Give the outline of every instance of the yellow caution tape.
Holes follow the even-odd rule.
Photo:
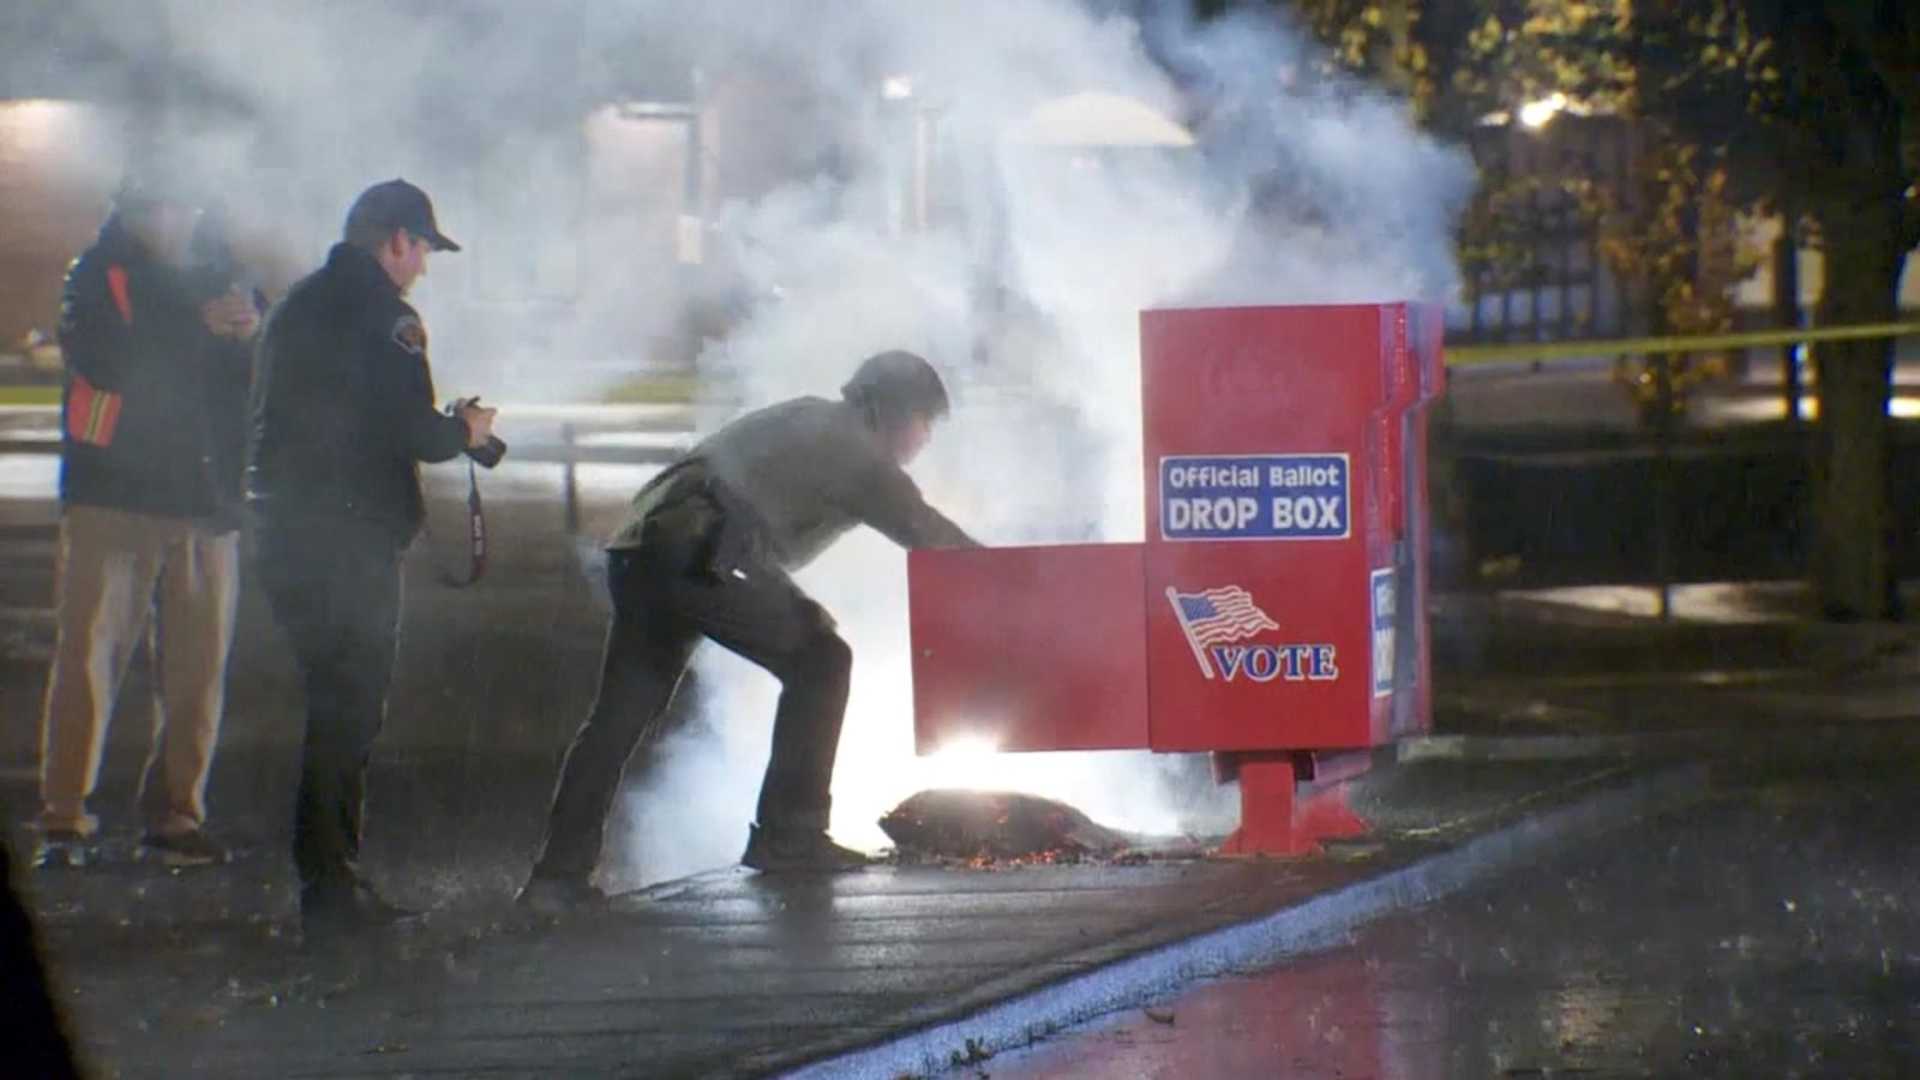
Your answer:
[[[1529,362],[1554,358],[1665,354],[1751,348],[1794,343],[1879,338],[1895,338],[1920,333],[1920,321],[1835,327],[1761,331],[1688,336],[1451,346],[1444,351],[1448,366]]]

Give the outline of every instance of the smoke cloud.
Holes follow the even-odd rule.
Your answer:
[[[161,1],[145,19],[98,0],[79,9],[124,57],[165,53],[193,76],[165,133],[224,190],[245,246],[275,285],[317,266],[353,195],[373,180],[403,174],[433,193],[443,227],[468,250],[436,259],[414,298],[433,327],[438,380],[506,401],[577,400],[675,350],[694,357],[714,392],[747,408],[801,393],[832,395],[860,358],[887,347],[920,350],[948,374],[956,411],[915,471],[930,499],[990,544],[1139,540],[1142,529],[1137,312],[1160,305],[1452,299],[1456,285],[1450,232],[1474,179],[1466,155],[1418,133],[1403,105],[1351,79],[1323,74],[1314,49],[1264,6],[1199,25],[1161,5],[1032,0],[910,5],[863,0],[822,5],[716,0],[612,0],[591,4]],[[845,843],[880,847],[876,818],[918,788],[984,782],[1069,799],[1106,824],[1146,832],[1217,831],[1232,823],[1233,793],[1193,782],[1193,763],[1120,753],[992,758],[913,758],[903,555],[862,532],[801,574],[856,649],[855,684],[836,777],[834,831]],[[698,658],[704,717],[666,745],[664,765],[630,795],[618,875],[650,881],[737,858],[765,759],[776,685],[752,666],[710,647]],[[1084,105],[1132,104],[1079,132],[1035,120],[1076,95]],[[1192,145],[1164,145],[1184,125]]]
[[[837,139],[836,167],[724,206],[717,227],[756,300],[745,323],[705,353],[704,370],[730,376],[750,406],[801,393],[830,393],[859,357],[890,346],[924,350],[956,383],[956,411],[916,471],[931,498],[991,544],[1139,540],[1142,528],[1137,311],[1161,305],[1451,299],[1456,283],[1450,232],[1474,178],[1465,156],[1418,133],[1402,105],[1351,81],[1309,75],[1314,54],[1273,18],[1241,15],[1208,25],[1102,16],[1065,1],[906,8],[882,4],[840,5],[784,21],[750,5],[710,4],[682,29],[703,41],[717,65],[762,65],[801,78],[809,118],[834,117],[830,131],[811,122],[796,136],[779,108],[745,119],[763,139]],[[1127,753],[913,757],[903,555],[864,532],[845,541],[799,578],[838,618],[857,655],[854,690],[836,776],[834,830],[841,841],[873,849],[885,843],[875,820],[899,800],[925,787],[980,786],[1024,790],[1069,800],[1107,824],[1144,833],[1223,833],[1238,812],[1234,791],[1215,787],[1196,761]],[[637,813],[633,862],[648,879],[734,859],[764,760],[776,684],[744,662],[712,649],[699,662],[720,732],[682,742],[639,804],[708,807],[725,822],[712,842],[688,838],[685,819]],[[1126,98],[1190,123],[1197,145],[1188,148],[1043,146],[1023,136],[1043,104],[1086,92]],[[902,225],[913,170],[900,151],[903,127],[936,128],[931,220]]]

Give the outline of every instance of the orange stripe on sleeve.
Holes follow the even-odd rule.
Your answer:
[[[66,411],[66,423],[67,433],[73,440],[85,442],[87,433],[87,421],[91,414],[93,390],[90,384],[82,377],[75,375],[68,396]]]
[[[90,442],[102,446],[110,445],[116,427],[120,404],[120,395],[110,393],[101,393],[96,396],[96,403],[89,420],[88,430]]]
[[[127,285],[127,273],[123,266],[114,265],[107,268],[106,275],[110,292],[124,322],[131,324],[133,316]]]
[[[77,442],[104,447],[112,444],[121,407],[121,395],[97,390],[83,376],[75,375],[69,394],[66,413],[67,434]]]

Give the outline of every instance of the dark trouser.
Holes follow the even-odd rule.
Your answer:
[[[364,778],[373,743],[382,726],[397,647],[400,606],[400,550],[390,532],[352,519],[277,519],[262,521],[257,533],[257,567],[276,619],[290,640],[305,689],[307,713],[295,817],[294,859],[303,890],[349,887],[356,879],[364,800]]]
[[[534,873],[536,877],[586,879],[599,859],[606,818],[627,762],[638,747],[655,739],[695,646],[703,635],[768,670],[782,682],[770,755],[756,814],[763,828],[825,830],[830,808],[830,784],[848,693],[852,651],[834,631],[832,620],[783,573],[769,569],[751,572],[746,578],[694,572],[692,556],[662,543],[609,553],[608,582],[613,608],[598,696],[567,751],[554,796],[547,833]]]

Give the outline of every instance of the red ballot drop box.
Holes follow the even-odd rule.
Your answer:
[[[1216,775],[1241,784],[1242,820],[1223,852],[1293,854],[1366,826],[1345,804],[1343,782],[1365,766],[1374,747],[1429,729],[1431,708],[1426,610],[1428,529],[1425,408],[1443,391],[1442,314],[1430,305],[1396,304],[1154,310],[1140,315],[1145,542],[911,552],[909,570],[916,746],[924,754],[959,739],[987,739],[1004,751],[1127,749],[1215,753]]]

